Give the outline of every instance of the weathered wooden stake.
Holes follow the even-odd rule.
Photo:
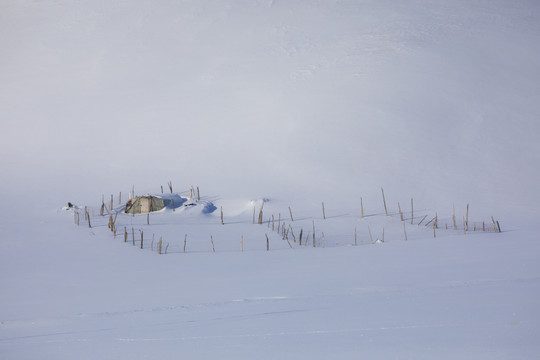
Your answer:
[[[313,232],[312,237],[313,243],[313,247],[316,247],[316,242],[315,229],[314,220],[313,223]]]
[[[132,245],[135,246],[135,238],[134,233],[134,229],[132,226]]]
[[[453,204],[453,222],[454,230],[457,230],[457,225],[455,213],[455,204]]]
[[[357,246],[357,229],[355,226],[354,235],[354,245]]]
[[[197,188],[197,200],[200,201],[200,193],[198,185]]]
[[[325,210],[324,202],[322,202],[322,209],[323,215],[323,219],[326,219]]]
[[[224,225],[223,212],[222,206],[221,208],[220,206],[221,216],[221,224]]]
[[[158,244],[158,254],[161,255],[162,253],[162,237],[160,237]]]
[[[400,216],[401,221],[404,221],[403,215],[400,205],[399,201],[398,203],[398,208]]]
[[[269,251],[269,239],[267,235],[268,234],[265,234],[266,238],[266,250]]]
[[[288,208],[290,213],[291,221],[292,222],[294,222],[292,211],[290,205]]]
[[[302,244],[302,241],[303,229],[301,228],[299,236],[299,246],[303,245]]]
[[[285,239],[292,250],[292,247],[293,249],[292,245],[289,240],[287,236],[286,235]]]
[[[139,229],[141,238],[140,243],[140,248],[143,249],[143,232],[144,231],[140,230]]]
[[[494,231],[497,232],[498,232],[497,226],[493,216],[491,216],[492,221],[494,226]]]
[[[469,218],[469,204],[467,204],[466,213],[466,220],[465,224],[468,232]]]
[[[405,222],[403,222],[403,227],[405,238],[406,242],[407,241],[407,237],[406,228]]]
[[[149,225],[149,212],[147,215],[147,225]]]
[[[262,224],[263,220],[263,214],[264,200],[263,203],[260,209],[259,214],[258,220],[258,224]]]
[[[413,224],[414,214],[413,198],[411,198],[411,224]]]
[[[387,209],[385,197],[383,188],[381,187],[382,194],[385,211],[387,217],[388,215],[388,211]]]
[[[211,242],[213,251],[215,254],[215,248],[213,238],[211,234]]]
[[[289,227],[291,234],[293,238],[294,243],[296,243],[296,238],[294,234],[293,229],[291,225],[289,225]]]
[[[127,232],[127,228],[125,226],[124,229],[124,241],[126,244],[127,240],[127,236],[128,236]]]

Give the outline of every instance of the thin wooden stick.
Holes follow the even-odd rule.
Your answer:
[[[404,221],[403,215],[400,205],[399,201],[398,203],[398,208],[400,216],[401,221]]]
[[[285,237],[286,240],[291,249],[293,248],[288,238],[289,237]]]
[[[466,220],[465,224],[468,232],[469,216],[469,204],[467,204],[466,213]]]
[[[354,245],[357,246],[357,229],[355,226],[354,235]]]
[[[323,215],[323,219],[326,219],[325,210],[324,202],[322,202],[322,209]]]
[[[211,234],[211,242],[213,251],[215,254],[215,248],[213,238]]]
[[[382,194],[385,211],[387,217],[388,215],[388,211],[387,209],[385,197],[383,188],[381,187]]]
[[[258,220],[258,224],[262,224],[263,220],[263,213],[264,201],[263,199],[263,203],[260,209]]]
[[[407,241],[407,237],[406,228],[405,222],[403,222],[403,228],[405,237],[405,241]]]
[[[411,224],[413,224],[414,214],[413,198],[411,198]]]
[[[140,238],[141,236],[140,245],[140,249],[143,249],[143,232],[142,230],[138,230],[140,231]]]
[[[187,238],[187,233],[185,234],[184,243],[183,251],[185,254],[186,250]]]
[[[290,205],[288,208],[290,213],[291,221],[292,222],[294,222],[292,211]]]
[[[425,219],[428,215],[426,214],[418,224],[419,227],[420,225]]]
[[[269,239],[267,235],[268,234],[265,234],[266,238],[266,250],[269,251]]]
[[[299,236],[299,246],[303,245],[302,244],[302,238],[303,232],[303,228],[301,228]]]
[[[368,229],[370,237],[371,244],[372,242],[373,244],[373,239],[372,235],[369,224],[368,226]]]
[[[312,237],[313,243],[313,247],[316,247],[316,242],[315,229],[314,220],[313,223],[313,232]]]
[[[221,215],[221,224],[224,225],[223,212],[222,207],[220,207]]]
[[[457,225],[455,213],[455,204],[453,204],[453,222],[454,230],[457,230]]]
[[[425,226],[427,226],[433,222],[436,218],[436,216],[433,218],[427,223],[426,224]]]

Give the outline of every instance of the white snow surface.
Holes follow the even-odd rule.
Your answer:
[[[329,359],[535,359],[540,352],[540,242],[537,223],[540,198],[540,101],[540,3],[526,0],[245,1],[49,1],[7,0],[0,2],[0,168],[0,235],[0,359]],[[172,180],[176,205],[149,215],[123,215],[119,192],[125,201],[133,185],[137,195],[166,193]],[[117,237],[107,229],[108,216],[98,216],[103,194],[107,205],[112,193],[117,214]],[[191,186],[200,187],[201,197],[192,207],[176,199],[189,198]],[[80,226],[74,225],[74,210],[61,210],[69,200],[79,206]],[[87,206],[91,214],[91,229],[80,212]],[[263,224],[252,224],[254,219],[263,203]],[[275,230],[287,224],[289,243]],[[157,255],[159,237],[168,254]],[[469,232],[462,229],[469,205]],[[494,233],[492,216],[504,231]],[[385,215],[381,187],[384,191],[389,214]],[[452,224],[454,206],[458,230]],[[437,215],[437,230],[429,223]]]

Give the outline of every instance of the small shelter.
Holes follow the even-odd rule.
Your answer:
[[[148,196],[141,196],[130,199],[126,204],[125,213],[134,214],[140,214],[147,213],[160,210],[166,207],[163,199],[159,197],[147,195]]]

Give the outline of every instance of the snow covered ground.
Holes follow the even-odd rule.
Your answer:
[[[539,357],[540,245],[537,227],[540,177],[540,102],[540,7],[535,1],[297,1],[45,1],[8,0],[0,2],[0,124],[0,194],[4,204],[0,210],[0,358],[7,359],[289,358],[476,359],[529,359]],[[180,196],[188,196],[191,185],[201,187],[201,205],[154,213],[149,216],[118,214],[116,238],[107,227],[108,218],[99,216],[102,195],[125,198],[134,184],[136,194],[158,193],[169,179]],[[92,226],[74,224],[74,212],[61,209],[68,201],[90,209]],[[501,223],[502,233],[480,231],[483,222],[492,230],[492,216]],[[276,231],[278,221],[289,230],[289,243]],[[252,224],[264,200],[263,224]],[[156,243],[161,236],[168,254],[158,255]],[[384,188],[389,214],[385,214],[380,187]],[[469,203],[469,232],[462,230]],[[437,214],[438,226],[434,236],[433,223],[425,226]],[[299,230],[311,241],[298,244]],[[455,206],[458,230],[452,229]],[[414,216],[411,223],[411,197],[414,201]],[[145,234],[141,251],[139,229]],[[274,214],[274,231],[267,221]],[[130,233],[124,243],[123,227]]]

